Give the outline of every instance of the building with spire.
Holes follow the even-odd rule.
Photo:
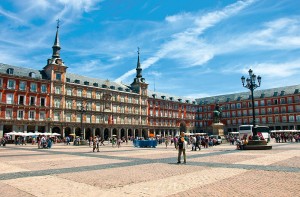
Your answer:
[[[225,125],[225,133],[232,131],[237,131],[238,126],[242,124],[251,124],[252,111],[249,93],[240,93],[209,97],[193,100],[186,98],[150,91],[146,82],[142,75],[142,67],[140,61],[140,52],[138,48],[136,74],[132,83],[128,85],[102,79],[87,77],[67,72],[67,67],[64,63],[60,53],[61,48],[59,40],[59,22],[58,20],[54,42],[52,49],[52,57],[48,59],[42,70],[38,70],[10,65],[0,63],[0,137],[10,132],[47,132],[58,133],[64,136],[81,136],[84,140],[96,135],[107,138],[115,135],[119,137],[136,136],[150,137],[158,135],[165,136],[170,135],[174,136],[178,134],[180,125],[186,125],[187,131],[192,133],[201,132],[210,133],[213,120],[213,110],[218,103],[223,109],[221,122]],[[268,125],[272,129],[300,129],[300,85],[255,91],[256,123],[263,125]]]

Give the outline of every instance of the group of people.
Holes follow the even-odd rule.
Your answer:
[[[288,133],[284,132],[286,133],[281,132],[283,133],[278,133],[272,134],[272,136],[270,137],[274,138],[277,143],[290,142],[300,142],[300,133]]]

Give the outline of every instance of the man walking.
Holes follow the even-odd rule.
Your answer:
[[[178,153],[178,162],[177,162],[178,164],[181,163],[181,156],[183,153],[184,161],[183,163],[186,164],[186,151],[185,153],[186,147],[186,142],[184,138],[184,132],[181,132],[180,136],[177,143]]]

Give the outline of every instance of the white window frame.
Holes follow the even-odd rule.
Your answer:
[[[32,83],[34,82],[30,83],[30,91],[33,92],[37,92],[37,83]]]
[[[21,105],[25,105],[26,103],[26,96],[24,95],[18,95],[18,104]],[[23,96],[23,103],[20,103],[20,97]]]
[[[19,90],[24,91],[26,91],[26,82],[24,81],[20,81],[19,86]],[[24,86],[23,90],[22,87],[22,86]]]
[[[47,85],[46,84],[42,84],[41,87],[41,93],[47,93]]]
[[[14,81],[16,80],[8,79],[7,85],[7,89],[15,89],[16,82]]]
[[[39,120],[45,120],[45,115],[47,114],[43,111],[40,111],[39,116]]]
[[[6,108],[5,113],[5,119],[12,119],[13,117],[13,110],[10,108]]]
[[[9,94],[6,95],[6,104],[13,104],[14,102],[14,94],[9,93]],[[9,99],[11,95],[11,100],[8,99],[8,97]]]
[[[23,120],[24,118],[24,110],[18,110],[17,113],[17,119],[19,120]]]
[[[30,110],[28,114],[28,119],[31,120],[35,120],[35,111]]]
[[[36,104],[36,97],[34,96],[30,96],[29,105],[31,106],[35,106]],[[32,103],[32,98],[34,98],[34,103]]]

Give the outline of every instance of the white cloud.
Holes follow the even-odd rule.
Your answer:
[[[163,58],[170,58],[182,61],[187,65],[192,66],[202,65],[214,57],[214,53],[213,49],[208,50],[207,44],[198,38],[205,30],[215,25],[219,22],[237,13],[254,2],[255,1],[250,0],[248,1],[239,1],[233,4],[226,7],[222,10],[208,13],[202,16],[198,14],[191,17],[190,13],[183,13],[178,15],[172,16],[168,16],[165,20],[169,23],[175,23],[179,21],[181,22],[184,20],[193,26],[182,30],[181,32],[170,35],[171,40],[164,43],[160,47],[153,57],[151,57],[142,63],[143,70],[149,67],[158,61]],[[123,81],[135,73],[134,68],[121,76],[114,81]]]

